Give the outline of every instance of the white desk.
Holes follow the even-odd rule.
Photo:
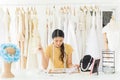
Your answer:
[[[37,71],[21,71],[17,72],[14,72],[15,76],[14,78],[6,79],[0,79],[1,80],[120,80],[120,72],[117,72],[113,74],[105,74],[101,72],[100,74],[99,72],[99,75],[94,74],[90,75],[85,73],[80,73],[66,74],[68,73],[60,74],[48,74],[43,72]]]

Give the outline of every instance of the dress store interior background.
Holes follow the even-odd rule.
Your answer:
[[[109,23],[110,18],[112,12],[116,22],[120,22],[120,1],[118,0],[91,0],[62,0],[64,1],[52,0],[49,1],[45,0],[17,0],[19,1],[13,0],[11,1],[7,0],[1,1],[0,6],[0,31],[0,35],[2,39],[0,39],[0,43],[6,42],[9,40],[6,40],[5,36],[10,36],[11,42],[18,44],[21,46],[26,46],[25,43],[28,46],[20,49],[24,52],[20,55],[24,58],[20,61],[13,66],[17,69],[23,68],[21,69],[37,69],[41,68],[41,66],[40,55],[36,52],[35,52],[37,44],[40,43],[45,48],[50,42],[51,44],[51,38],[50,40],[51,35],[46,35],[49,34],[54,30],[52,29],[58,28],[63,29],[67,37],[64,41],[72,45],[74,50],[73,63],[75,63],[79,64],[79,62],[82,56],[87,53],[92,53],[92,50],[96,58],[101,58],[102,54],[102,50],[104,49],[103,43],[102,30],[104,24],[105,27],[105,24]],[[19,23],[17,23],[16,15],[18,17],[23,13],[29,13],[29,12],[26,11],[31,11],[30,13],[32,16],[29,15],[31,18],[31,23],[28,22],[26,26],[31,26],[30,31],[26,31],[29,33],[24,33],[28,36],[24,39],[28,39],[29,36],[30,38],[28,42],[26,40],[20,41],[18,43],[18,37],[22,34],[18,33],[23,31],[20,30],[29,30],[28,27],[27,27],[23,29],[19,27],[17,26],[22,26],[23,26],[21,20],[23,20],[19,18]],[[109,12],[110,16],[108,18],[107,23],[103,24],[103,17],[104,12]],[[77,32],[79,20],[83,20],[83,23],[85,19],[86,23],[86,24],[82,24],[83,27],[81,27],[80,31],[78,30]],[[9,32],[3,27],[4,26],[9,26]],[[85,29],[85,30],[89,30],[87,31],[84,32],[84,27],[85,25],[89,29]],[[79,19],[81,13],[82,16],[83,14],[82,19]],[[23,51],[27,49],[28,51],[26,54],[25,51]],[[7,12],[7,18],[3,17],[5,16]],[[47,32],[48,28],[49,29],[51,28],[48,33]],[[84,20],[83,16],[87,16]],[[30,21],[29,17],[26,21]],[[97,30],[97,34],[96,31],[94,33],[95,28]],[[83,8],[83,13],[80,12],[81,9],[81,12]],[[21,10],[21,13],[19,13],[19,10]],[[22,60],[24,60],[23,61],[22,65],[21,62]],[[3,24],[6,22],[8,24]],[[92,16],[90,18],[89,14],[90,15]],[[38,27],[38,31],[36,30]],[[67,34],[71,34],[71,36],[69,35]],[[96,41],[96,37],[98,37],[97,39]],[[26,62],[25,64],[24,62],[25,60]],[[17,12],[18,9],[18,14]],[[72,27],[75,26],[77,27]],[[77,31],[72,31],[75,30]],[[92,35],[87,35],[90,34]],[[81,38],[82,35],[82,40]],[[23,65],[22,67],[20,66]]]

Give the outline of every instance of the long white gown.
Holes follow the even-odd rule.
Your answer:
[[[4,23],[3,17],[4,19],[4,12],[2,8],[0,8],[0,44],[4,43],[5,41],[5,34],[4,36],[5,32]],[[0,69],[0,73],[2,70],[2,65],[1,67],[2,63],[2,59],[0,57],[0,67],[1,65]]]
[[[78,10],[76,17],[77,17],[77,22],[76,33],[76,37],[78,50],[78,58],[81,59],[82,58],[81,53],[82,55],[82,43],[81,45],[82,41],[82,37],[81,39],[82,33],[82,31],[80,29],[80,24],[79,19],[81,15],[80,14]]]
[[[10,15],[8,9],[7,9],[4,15],[4,22],[5,28],[4,26],[5,30],[5,37],[7,42],[9,42],[11,40],[10,29],[10,24],[11,20]]]
[[[101,54],[102,53],[103,45],[103,34],[101,33],[102,31],[101,18],[101,14],[99,13],[101,13],[99,9],[100,8],[96,9],[96,21],[95,19],[96,30],[98,41],[99,53]],[[100,54],[100,56],[101,56],[101,55]]]
[[[10,34],[10,21],[11,23],[10,15],[8,10],[4,12],[4,11],[1,7],[0,9],[0,44],[3,43],[8,43],[10,40],[11,35]]]
[[[92,17],[91,16],[89,8],[87,11],[86,18],[86,37],[89,33],[90,31],[92,24],[91,26],[92,22]]]
[[[95,26],[95,12],[93,12],[92,21],[92,27],[89,34],[87,38],[86,47],[86,54],[89,54],[95,58],[98,58],[99,56],[99,51],[98,44],[98,40],[96,31]]]
[[[98,8],[94,11],[96,11],[96,18],[95,22],[96,26],[96,30],[98,41],[99,55],[100,60],[102,57],[103,43],[103,36],[102,31],[101,18],[101,13],[100,15],[101,12],[99,8]],[[102,69],[102,61],[100,61],[100,62],[99,66],[100,64],[99,69]]]
[[[74,51],[73,52],[72,59],[73,57],[72,62],[74,64],[79,64],[79,55],[78,57],[79,52],[78,54],[77,40],[75,32],[75,28],[74,24],[71,19],[73,18],[69,18],[69,20],[68,27],[69,25],[68,32],[68,36],[67,43],[71,45],[72,46]]]
[[[31,70],[33,70],[38,69],[39,65],[38,66],[37,52],[37,48],[39,43],[40,45],[40,38],[38,30],[38,20],[36,14],[31,14],[31,24],[32,22],[31,31],[32,29],[31,33],[30,37],[31,36],[29,40],[29,45],[28,49],[29,47],[28,52],[27,60],[26,69]]]
[[[50,14],[48,17],[48,45],[51,44],[52,40],[52,36],[51,38],[52,33],[53,29],[52,31],[53,27],[53,14]]]
[[[24,55],[24,47],[25,35],[24,37],[25,33],[25,27],[24,23],[25,25],[24,20],[25,20],[24,15],[24,10],[20,8],[19,8],[17,9],[16,10],[16,16],[17,20],[16,18],[16,23],[17,37],[17,44],[19,45],[21,52],[21,56],[20,63],[21,69],[25,69],[26,65],[26,59]]]
[[[113,51],[115,51],[115,70],[120,72],[120,23],[118,23],[111,19],[110,23],[109,23],[103,28],[102,32],[105,33],[106,33],[108,42],[108,48]]]
[[[86,35],[85,37],[86,33],[85,35],[86,29],[85,27],[87,26],[85,26],[86,20],[85,21],[86,15],[84,10],[82,11],[81,9],[79,12],[79,28],[80,32],[79,37],[80,41],[79,39],[80,43],[80,45],[79,43],[80,47],[79,45],[80,53],[81,58],[85,53],[86,45],[85,46],[86,40]]]

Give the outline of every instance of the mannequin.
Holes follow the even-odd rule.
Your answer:
[[[112,14],[110,22],[102,29],[102,31],[104,38],[103,36],[104,40],[104,46],[105,50],[108,50],[115,51],[115,69],[116,71],[120,71],[120,67],[119,69],[120,63],[120,58],[119,60],[120,56],[120,23],[119,23],[115,21],[115,18]],[[108,54],[107,56],[109,56]]]
[[[11,71],[11,64],[13,63],[9,63],[5,61],[4,61],[4,70],[1,77],[4,78],[10,78],[14,77],[14,75]],[[4,49],[11,55],[14,55],[15,53],[15,49],[11,47],[8,47]]]
[[[116,22],[114,16],[111,16],[110,22],[104,27],[102,31],[103,32],[103,37],[104,37],[104,46],[106,50],[111,49],[110,47],[112,47],[112,46],[109,46],[109,43],[108,43],[109,41],[108,42],[109,39],[108,36],[110,36],[110,34],[112,34],[112,32],[117,32],[120,31],[120,24],[118,22]],[[111,32],[111,31],[113,31]]]
[[[1,44],[0,47],[0,56],[2,57],[3,61],[3,67],[2,71],[3,69],[1,76],[1,78],[13,78],[14,76],[14,74],[13,74],[11,69],[12,65],[12,63],[18,61],[20,58],[20,49],[15,45],[11,43],[3,43],[5,44]]]

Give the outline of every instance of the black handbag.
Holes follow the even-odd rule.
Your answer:
[[[93,62],[93,57],[90,55],[84,55],[84,56],[80,61],[80,68],[82,72],[87,72],[91,70],[89,69],[91,65]]]

